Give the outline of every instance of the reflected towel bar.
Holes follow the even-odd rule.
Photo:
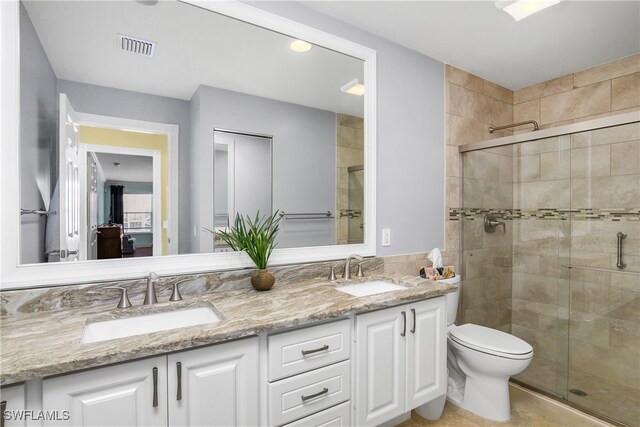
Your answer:
[[[20,212],[21,215],[33,214],[42,215],[47,215],[54,214],[58,213],[56,211],[36,210],[21,209]]]
[[[279,215],[282,219],[291,220],[296,220],[319,219],[330,219],[334,218],[334,217],[331,211],[322,212],[318,213],[287,213],[283,211],[279,211]]]
[[[624,271],[611,269],[592,267],[573,265],[567,264],[569,265],[560,265],[564,268],[571,269],[580,269],[594,271],[607,272],[612,273],[632,275],[636,276],[640,276],[640,272],[630,271]]]

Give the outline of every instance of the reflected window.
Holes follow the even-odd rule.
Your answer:
[[[124,226],[125,233],[152,233],[152,194],[123,194]]]

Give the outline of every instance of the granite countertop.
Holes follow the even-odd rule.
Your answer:
[[[409,276],[384,275],[350,280],[348,284],[379,279],[406,286],[407,289],[358,298],[336,290],[336,286],[345,284],[344,279],[333,282],[317,279],[288,284],[276,284],[271,291],[259,292],[249,289],[216,291],[198,295],[183,295],[183,302],[161,302],[153,306],[138,306],[120,310],[112,306],[102,306],[11,315],[0,317],[0,386],[120,362],[187,349],[265,332],[272,332],[296,326],[443,295],[454,290],[453,286]],[[186,308],[194,306],[212,306],[224,319],[216,324],[189,327],[89,344],[80,344],[85,324],[109,318],[118,318]]]

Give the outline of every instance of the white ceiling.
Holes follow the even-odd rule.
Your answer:
[[[289,49],[290,37],[176,1],[161,1],[152,7],[129,1],[25,1],[25,6],[54,71],[58,78],[109,87],[189,100],[200,84],[363,117],[363,98],[343,93],[339,88],[357,77],[362,81],[364,68],[360,60],[316,46],[308,53],[295,53]],[[120,50],[117,38],[118,33],[158,43],[153,59]]]
[[[153,183],[153,158],[150,156],[145,156],[105,153],[95,153],[99,163],[105,175],[105,180],[110,181],[142,182]],[[119,167],[114,165],[115,162],[121,163]]]
[[[514,90],[640,52],[640,1],[565,1],[518,22],[495,7],[494,1],[303,1],[306,5],[318,11],[441,61],[452,65]]]

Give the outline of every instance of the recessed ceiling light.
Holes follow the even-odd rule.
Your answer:
[[[355,79],[341,87],[341,91],[350,94],[359,96],[363,96],[364,94],[365,89],[364,85],[360,83],[358,79]]]
[[[301,40],[294,40],[290,45],[291,50],[295,51],[296,52],[305,52],[309,51],[312,47],[313,46],[309,43],[305,41]]]
[[[511,1],[497,0],[494,5],[499,9],[502,10],[512,16],[517,22],[531,15],[549,7],[558,4],[561,0],[523,0]]]

